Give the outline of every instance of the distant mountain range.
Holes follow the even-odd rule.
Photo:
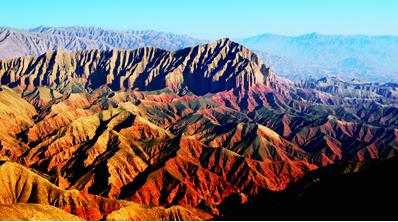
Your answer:
[[[270,65],[280,75],[294,80],[313,78],[319,78],[327,76],[335,76],[340,77],[346,80],[355,79],[384,82],[389,81],[398,81],[398,37],[394,36],[376,36],[354,35],[323,35],[314,33],[294,37],[270,34],[265,34],[238,40],[238,42],[251,49],[263,54],[264,62]]]
[[[275,72],[284,77],[295,80],[337,76],[345,80],[358,79],[358,80],[379,82],[398,81],[398,37],[392,36],[336,35],[323,35],[314,33],[294,37],[270,34],[266,34],[235,40],[260,55],[264,63],[271,67]],[[27,30],[21,30],[10,28],[0,28],[0,59],[8,59],[28,55],[39,55],[49,50],[60,50],[75,51],[93,49],[105,50],[114,49],[134,49],[146,46],[158,47],[167,50],[177,50],[195,45],[207,43],[209,41],[197,39],[184,35],[152,31],[118,31],[92,27],[38,27]]]
[[[148,46],[159,47],[166,50],[175,50],[190,46],[197,45],[203,41],[186,36],[148,30],[149,31],[120,31],[91,27],[63,27],[59,28],[51,27],[39,27],[27,30],[23,30],[4,27],[0,29],[0,59],[6,59],[30,55],[39,55],[51,50],[60,50],[75,51],[92,49],[107,50],[116,48],[119,49],[133,49]]]

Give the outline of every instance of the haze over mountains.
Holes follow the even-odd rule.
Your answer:
[[[264,34],[240,40],[239,42],[247,47],[264,53],[265,62],[273,67],[277,73],[288,78],[298,80],[312,78],[318,79],[327,76],[336,76],[348,80],[354,79],[366,81],[381,82],[398,81],[398,66],[396,61],[398,61],[398,37],[394,36],[376,36],[354,35],[324,35],[315,33],[312,33],[294,37],[269,34]]]
[[[0,59],[6,59],[30,55],[39,55],[51,50],[61,50],[76,51],[90,49],[94,49],[107,50],[115,48],[120,49],[132,49],[147,46],[159,47],[168,50],[174,50],[199,44],[202,41],[186,36],[153,31],[120,31],[108,30],[100,28],[90,27],[63,27],[59,28],[49,27],[38,27],[27,30],[22,30],[10,28],[0,28]]]
[[[398,152],[398,85],[394,83],[372,83],[348,82],[332,77],[295,82],[276,75],[253,51],[227,38],[174,51],[148,46],[132,50],[90,49],[74,52],[82,45],[77,33],[69,35],[76,38],[75,44],[69,50],[49,51],[37,56],[28,56],[0,61],[0,157],[4,160],[0,166],[0,180],[7,189],[0,193],[0,211],[26,209],[37,214],[48,210],[47,218],[77,219],[103,220],[185,220],[230,218],[232,209],[242,213],[242,217],[251,218],[245,211],[254,202],[267,202],[268,196],[262,197],[263,192],[280,192],[291,186],[300,187],[300,179],[310,177],[308,184],[316,188],[317,180],[307,175],[311,171],[323,173],[324,166],[334,167],[336,163],[365,165],[374,160],[384,161],[395,157]],[[259,204],[252,211],[261,212],[264,205]],[[115,43],[105,33],[104,42]],[[37,29],[41,32],[59,32],[59,30]],[[357,170],[346,170],[344,174],[353,175]],[[288,198],[295,198],[295,192],[288,191]],[[97,30],[93,30],[97,39],[103,37]],[[372,211],[373,215],[379,216],[381,211]],[[33,45],[45,46],[40,40]],[[378,191],[368,190],[369,195]],[[11,219],[16,215],[8,214]],[[58,210],[66,211],[62,215]]]
[[[336,76],[348,81],[354,79],[362,81],[383,82],[398,81],[398,64],[398,37],[392,36],[372,36],[354,35],[350,36],[336,35],[323,35],[314,33],[294,37],[269,34],[265,34],[236,40],[238,42],[259,54],[265,63],[273,68],[276,73],[291,80],[299,80],[312,78],[316,79]],[[51,27],[39,27],[34,29],[20,30],[9,28],[0,28],[0,59],[6,59],[29,55],[39,55],[49,50],[64,49],[70,51],[76,51],[88,49],[98,49],[103,50],[114,49],[134,49],[145,46],[159,47],[166,50],[176,50],[195,45],[208,42],[208,40],[200,40],[187,36],[151,31],[115,31],[98,28],[72,27],[55,28]]]

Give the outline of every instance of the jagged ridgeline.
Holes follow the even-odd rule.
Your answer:
[[[331,75],[340,77],[347,81],[352,79],[382,82],[397,81],[398,37],[385,35],[381,36],[351,35],[325,35],[317,33],[310,33],[298,36],[286,36],[266,33],[261,35],[235,40],[239,43],[261,55],[263,62],[274,69],[279,75],[292,80],[315,79]],[[52,50],[76,51],[97,49],[102,50],[109,50],[113,49],[128,50],[146,47],[158,47],[165,50],[174,51],[209,42],[206,40],[196,39],[188,36],[154,31],[115,30],[92,27],[78,27],[39,27],[27,30],[4,27],[0,27],[0,59],[10,59],[29,55],[36,56]]]
[[[133,30],[121,31],[92,27],[39,27],[27,30],[15,29],[14,28],[0,27],[0,60],[8,59],[30,55],[37,56],[52,50],[57,50],[76,51],[97,49],[104,50],[119,49],[123,50],[140,48],[145,47],[159,47],[166,50],[178,50],[187,47],[197,45],[205,41],[182,35],[178,35],[170,33],[158,32],[150,30],[144,31],[135,31]]]
[[[17,86],[22,89],[30,89],[41,86],[48,86],[59,91],[63,92],[75,84],[88,89],[94,90],[106,84],[113,90],[135,89],[141,91],[150,91],[168,88],[175,92],[180,94],[187,90],[199,96],[209,93],[215,93],[232,89],[239,91],[246,91],[257,83],[263,84],[270,71],[261,63],[256,55],[240,45],[228,39],[223,39],[214,43],[188,48],[173,52],[151,47],[147,47],[134,50],[123,51],[117,50],[105,51],[95,50],[81,51],[76,53],[60,51],[50,51],[38,57],[26,57],[0,62],[0,69],[1,85]]]
[[[131,50],[88,50],[76,52],[50,51],[40,56],[32,56],[0,61],[0,156],[7,160],[0,167],[5,172],[0,179],[12,192],[0,192],[0,200],[10,208],[17,210],[25,206],[20,203],[39,204],[26,206],[34,211],[42,212],[46,208],[40,205],[50,205],[84,219],[152,220],[163,219],[210,219],[229,214],[224,208],[231,198],[239,197],[238,206],[249,199],[248,206],[262,193],[282,191],[313,170],[342,162],[364,163],[374,159],[381,160],[396,156],[398,148],[398,88],[396,84],[382,84],[346,82],[337,78],[326,78],[296,83],[280,77],[264,65],[256,54],[229,39],[223,39],[212,43],[171,51],[148,47]],[[64,218],[72,218],[67,213]]]

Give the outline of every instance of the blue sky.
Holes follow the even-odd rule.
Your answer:
[[[0,26],[7,26],[19,28],[32,28],[40,25],[49,26],[96,26],[115,29],[134,29],[138,30],[149,29],[190,35],[195,37],[213,39],[227,36],[237,38],[250,36],[263,33],[270,33],[290,35],[297,35],[312,32],[327,34],[339,34],[398,35],[398,0],[273,0],[144,0],[50,0],[11,0],[2,2],[2,9],[0,15]]]

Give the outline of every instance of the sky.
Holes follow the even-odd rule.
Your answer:
[[[398,35],[398,0],[392,0],[256,0],[107,0],[14,0],[10,1],[2,1],[2,9],[0,15],[0,26],[19,28],[31,28],[39,26],[93,26],[121,30],[127,29],[163,31],[189,35],[197,38],[208,39],[215,39],[223,37],[241,38],[266,33],[289,35],[299,35],[314,32],[325,34]]]

